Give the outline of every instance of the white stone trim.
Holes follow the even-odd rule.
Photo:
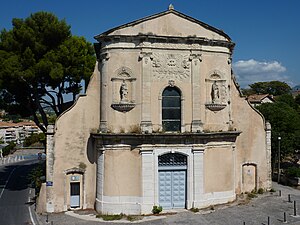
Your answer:
[[[189,206],[188,208],[196,207],[195,206],[195,202],[200,201],[201,201],[204,191],[204,149],[205,148],[196,146],[192,149],[193,155],[193,199],[192,205],[187,205]]]
[[[141,214],[141,207],[142,197],[134,196],[103,196],[102,200],[101,200],[97,198],[96,201],[96,205],[101,205],[102,207],[101,213],[106,214],[118,214],[123,213],[129,215],[136,215]],[[152,206],[151,204],[151,208],[152,210]]]
[[[232,191],[218,192],[204,193],[206,194],[202,195],[202,199],[194,202],[194,207],[197,208],[202,208],[207,207],[213,205],[221,204],[233,201],[236,199],[235,191],[233,189]]]
[[[140,152],[142,156],[142,194],[143,198],[141,202],[143,203],[141,207],[142,214],[143,213],[147,213],[151,212],[151,210],[154,204],[155,188],[155,183],[152,181],[155,180],[154,158],[153,151],[153,147],[150,145],[143,145],[140,150]]]
[[[104,158],[105,160],[104,154],[105,152],[103,148],[102,150],[104,151],[98,151],[97,168],[97,179],[96,186],[97,184],[96,191],[96,209],[98,212],[102,212],[103,208],[102,200],[103,198],[103,189],[104,171]]]

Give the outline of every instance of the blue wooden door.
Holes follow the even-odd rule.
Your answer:
[[[186,194],[186,170],[181,170],[167,171],[161,170],[163,171],[159,171],[159,205],[163,207],[164,209],[181,208],[185,208]]]
[[[165,209],[180,208],[185,208],[186,196],[186,180],[187,162],[187,158],[185,155],[177,153],[168,153],[158,157],[159,179],[159,205]]]

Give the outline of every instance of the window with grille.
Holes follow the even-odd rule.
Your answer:
[[[158,157],[158,166],[186,166],[187,164],[187,157],[185,155],[177,153],[168,153],[163,155],[162,155]]]
[[[181,96],[180,92],[177,88],[173,87],[168,87],[163,91],[162,98],[162,124],[165,131],[180,131],[181,129]]]

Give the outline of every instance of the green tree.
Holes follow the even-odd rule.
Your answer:
[[[298,110],[299,106],[296,102],[294,96],[293,98],[292,94],[285,94],[277,96],[276,95],[275,100],[278,102],[282,102],[287,104],[291,107],[296,110]]]
[[[259,105],[257,108],[264,116],[266,120],[270,122],[272,127],[272,159],[277,154],[278,150],[278,137],[281,136],[281,157],[283,158],[290,155],[293,155],[295,150],[300,148],[300,116],[297,111],[287,104],[283,102],[276,102],[274,103],[267,103]]]
[[[70,26],[63,20],[60,20],[51,13],[43,12],[38,12],[25,19],[13,19],[12,22],[13,27],[11,31],[2,30],[0,36],[0,83],[1,95],[5,97],[1,103],[9,113],[17,113],[24,117],[32,116],[35,123],[45,132],[48,121],[47,115],[44,109],[50,107],[58,117],[73,101],[82,88],[80,83],[83,79],[87,85],[96,61],[93,46],[82,37],[71,36]],[[65,97],[68,94],[72,96],[71,102],[66,102]]]
[[[34,144],[39,144],[39,143],[44,145],[45,143],[45,134],[43,133],[38,133],[40,134],[34,133],[30,135],[31,136],[26,137],[23,143],[24,148],[25,147],[29,147]]]
[[[250,91],[249,89],[245,89],[249,92],[257,94],[268,94],[276,96],[290,93],[291,89],[291,88],[287,83],[279,81],[272,81],[268,82],[259,82],[249,85],[250,87]]]

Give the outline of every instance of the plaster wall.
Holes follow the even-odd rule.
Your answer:
[[[58,118],[55,125],[54,148],[53,184],[53,187],[46,187],[46,189],[52,189],[53,193],[53,201],[54,211],[63,211],[67,210],[69,204],[68,200],[69,196],[66,196],[70,188],[66,173],[66,171],[75,168],[84,169],[84,179],[81,192],[82,199],[81,204],[81,208],[93,208],[95,200],[96,176],[96,157],[93,144],[89,137],[91,131],[97,131],[99,124],[99,112],[100,106],[99,79],[100,75],[98,71],[98,64],[96,64],[94,72],[92,76],[85,96],[80,96],[72,107]]]
[[[113,196],[134,196],[141,197],[141,157],[138,150],[122,149],[118,150],[106,150],[104,156],[104,188],[103,195],[112,197]]]
[[[204,193],[230,191],[234,190],[234,158],[232,153],[232,149],[229,147],[217,147],[213,148],[206,148],[204,155]]]
[[[256,176],[257,182],[257,189],[260,188],[271,189],[270,184],[271,185],[269,177],[271,168],[268,161],[270,152],[268,154],[267,148],[267,144],[265,126],[265,122],[263,116],[248,103],[240,94],[233,81],[232,81],[231,85],[232,89],[232,106],[232,112],[233,128],[242,131],[236,142],[236,175],[237,183],[236,190],[238,193],[248,189],[247,184],[248,182],[243,182],[242,166],[246,164],[251,164],[257,166]]]

